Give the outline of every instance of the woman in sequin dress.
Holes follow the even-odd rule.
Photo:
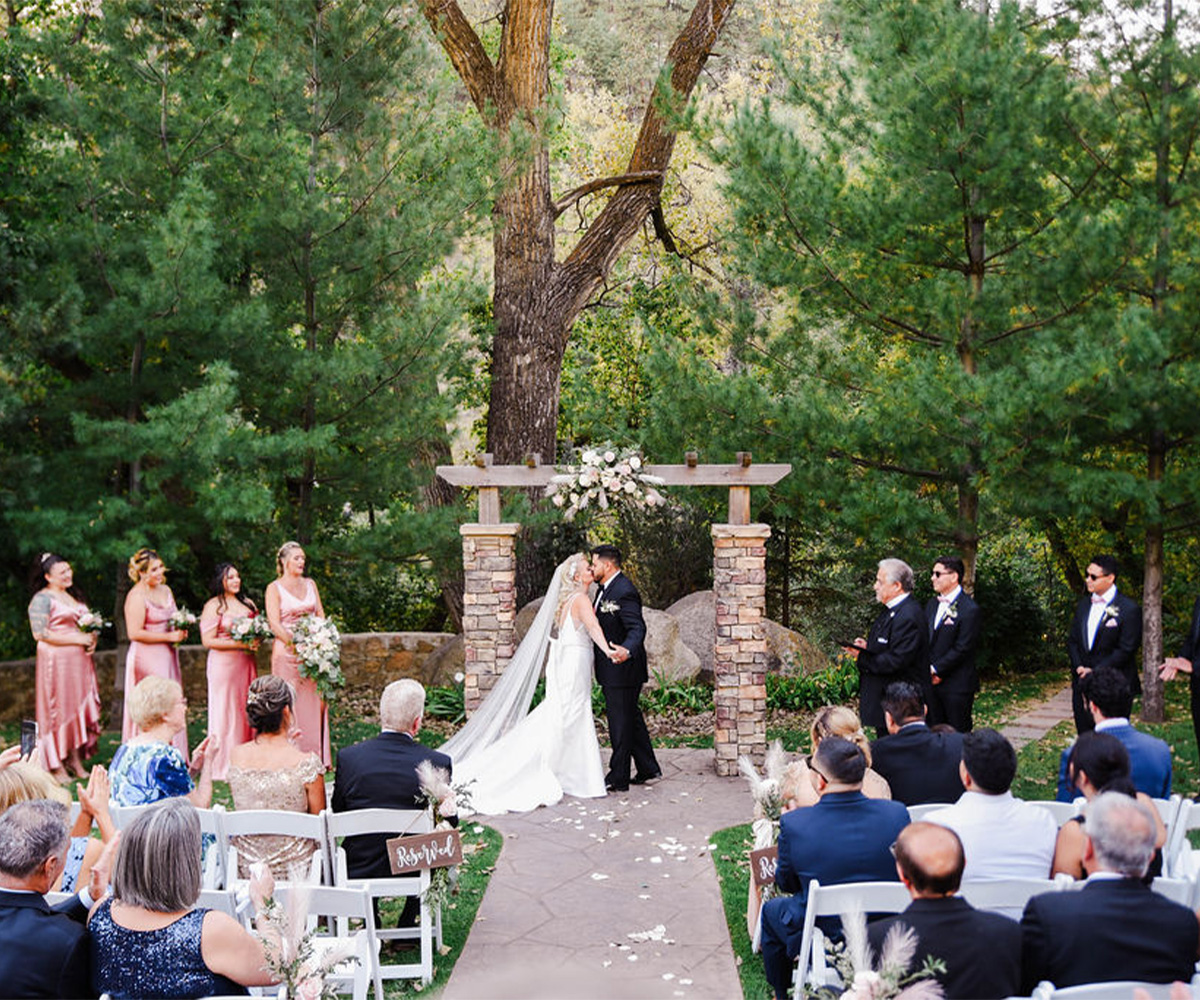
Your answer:
[[[128,696],[142,679],[149,676],[158,676],[181,682],[181,676],[176,645],[187,638],[187,630],[170,628],[170,620],[177,610],[171,588],[165,583],[166,567],[154,549],[142,548],[129,560],[128,575],[134,584],[126,597],[124,608],[125,623],[130,644],[126,660],[125,681],[126,703],[121,737],[126,744],[135,734],[134,723],[129,711]],[[186,762],[188,754],[186,730],[175,735],[174,744]]]
[[[320,695],[315,682],[300,676],[294,649],[292,627],[304,615],[324,616],[319,593],[314,581],[304,575],[306,558],[303,548],[296,542],[288,541],[277,552],[278,578],[267,586],[265,598],[268,620],[276,638],[272,650],[272,673],[281,677],[291,685],[294,693],[294,714],[299,733],[296,742],[300,749],[317,753],[327,770],[331,763],[327,708]]]
[[[315,753],[302,751],[288,738],[293,722],[293,696],[288,684],[279,677],[269,675],[258,678],[251,684],[245,710],[255,735],[253,740],[235,748],[232,753],[228,779],[236,810],[268,810],[318,814],[327,805],[322,763]],[[268,835],[234,838],[239,857],[239,877],[247,878],[250,863],[261,861],[268,863],[275,878],[296,881],[306,877],[316,844],[308,838]]]
[[[245,987],[272,984],[262,943],[229,915],[195,906],[201,887],[201,831],[194,807],[178,798],[140,815],[125,829],[113,869],[112,896],[93,906],[88,923],[91,940],[91,981],[94,995],[106,994],[117,1000],[148,997],[187,998],[246,993]],[[274,888],[269,877],[251,882],[251,897],[258,909]]]
[[[70,779],[67,769],[77,778],[88,777],[82,758],[94,754],[100,730],[101,704],[92,656],[98,636],[80,630],[76,622],[87,609],[74,590],[72,568],[66,560],[52,553],[43,553],[38,560],[34,570],[35,590],[28,611],[31,632],[37,643],[36,666],[36,715],[39,731],[39,743],[47,767],[60,782]]]
[[[227,780],[230,750],[250,739],[250,729],[245,712],[246,697],[257,672],[253,652],[259,644],[238,642],[230,636],[229,627],[235,620],[256,615],[257,609],[251,600],[241,595],[241,578],[236,567],[227,562],[218,565],[209,589],[213,595],[203,608],[200,619],[200,632],[203,645],[209,650],[207,660],[208,700],[208,732],[218,737],[220,747],[213,760],[212,775],[214,780]]]

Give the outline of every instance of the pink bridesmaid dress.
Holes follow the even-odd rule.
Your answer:
[[[326,769],[330,768],[331,760],[327,707],[321,699],[315,682],[299,676],[298,661],[288,644],[276,639],[273,643],[271,660],[272,673],[283,678],[292,686],[295,695],[293,708],[296,724],[302,732],[296,744],[301,750],[317,753]],[[315,587],[311,580],[306,580],[306,591],[303,600],[294,598],[283,584],[279,584],[281,623],[290,631],[302,616],[316,613],[317,600]]]
[[[54,770],[62,767],[72,749],[78,747],[85,758],[94,754],[100,730],[101,704],[92,655],[79,645],[61,646],[38,640],[36,656],[36,717],[39,729],[40,745],[48,769]],[[84,607],[66,603],[51,595],[51,610],[47,626],[47,632],[77,632],[77,620]]]
[[[207,661],[208,699],[207,706],[209,735],[217,735],[219,742],[218,751],[213,758],[211,775],[214,780],[227,780],[230,753],[233,747],[248,741],[251,737],[251,730],[245,709],[250,685],[257,675],[255,656],[247,650],[219,649],[208,649]],[[235,618],[227,612],[214,619],[202,619],[200,626],[202,634],[215,631],[217,638],[230,639],[229,626]]]
[[[177,649],[170,643],[145,643],[131,640],[126,660],[125,683],[125,707],[122,730],[122,741],[126,742],[138,732],[129,713],[129,696],[139,680],[152,675],[161,676],[182,683]],[[178,610],[173,598],[169,606],[159,606],[145,600],[145,612],[144,629],[153,632],[170,632],[170,617]],[[171,743],[182,753],[185,762],[189,761],[188,737],[186,729],[175,735]]]

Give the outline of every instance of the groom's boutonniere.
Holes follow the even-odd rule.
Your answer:
[[[615,613],[619,611],[619,604],[613,600],[601,601],[598,609],[600,613]]]

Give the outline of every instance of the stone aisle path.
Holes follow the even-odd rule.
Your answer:
[[[1073,718],[1071,690],[1069,684],[1047,700],[1040,703],[1009,723],[1001,731],[1018,751],[1027,744],[1041,738],[1058,723]]]
[[[714,831],[750,820],[752,804],[744,778],[720,778],[713,772],[713,750],[665,749],[656,752],[666,777],[653,784],[595,800],[567,798],[554,807],[486,820],[505,836],[502,851],[465,947],[443,993],[446,1000],[490,998],[734,998],[742,993],[707,838]]]

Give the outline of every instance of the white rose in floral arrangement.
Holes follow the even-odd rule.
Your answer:
[[[628,464],[635,471],[641,468],[642,462],[639,456],[634,455],[629,458]]]
[[[611,464],[616,460],[616,455],[612,450],[604,452],[604,461]]]

